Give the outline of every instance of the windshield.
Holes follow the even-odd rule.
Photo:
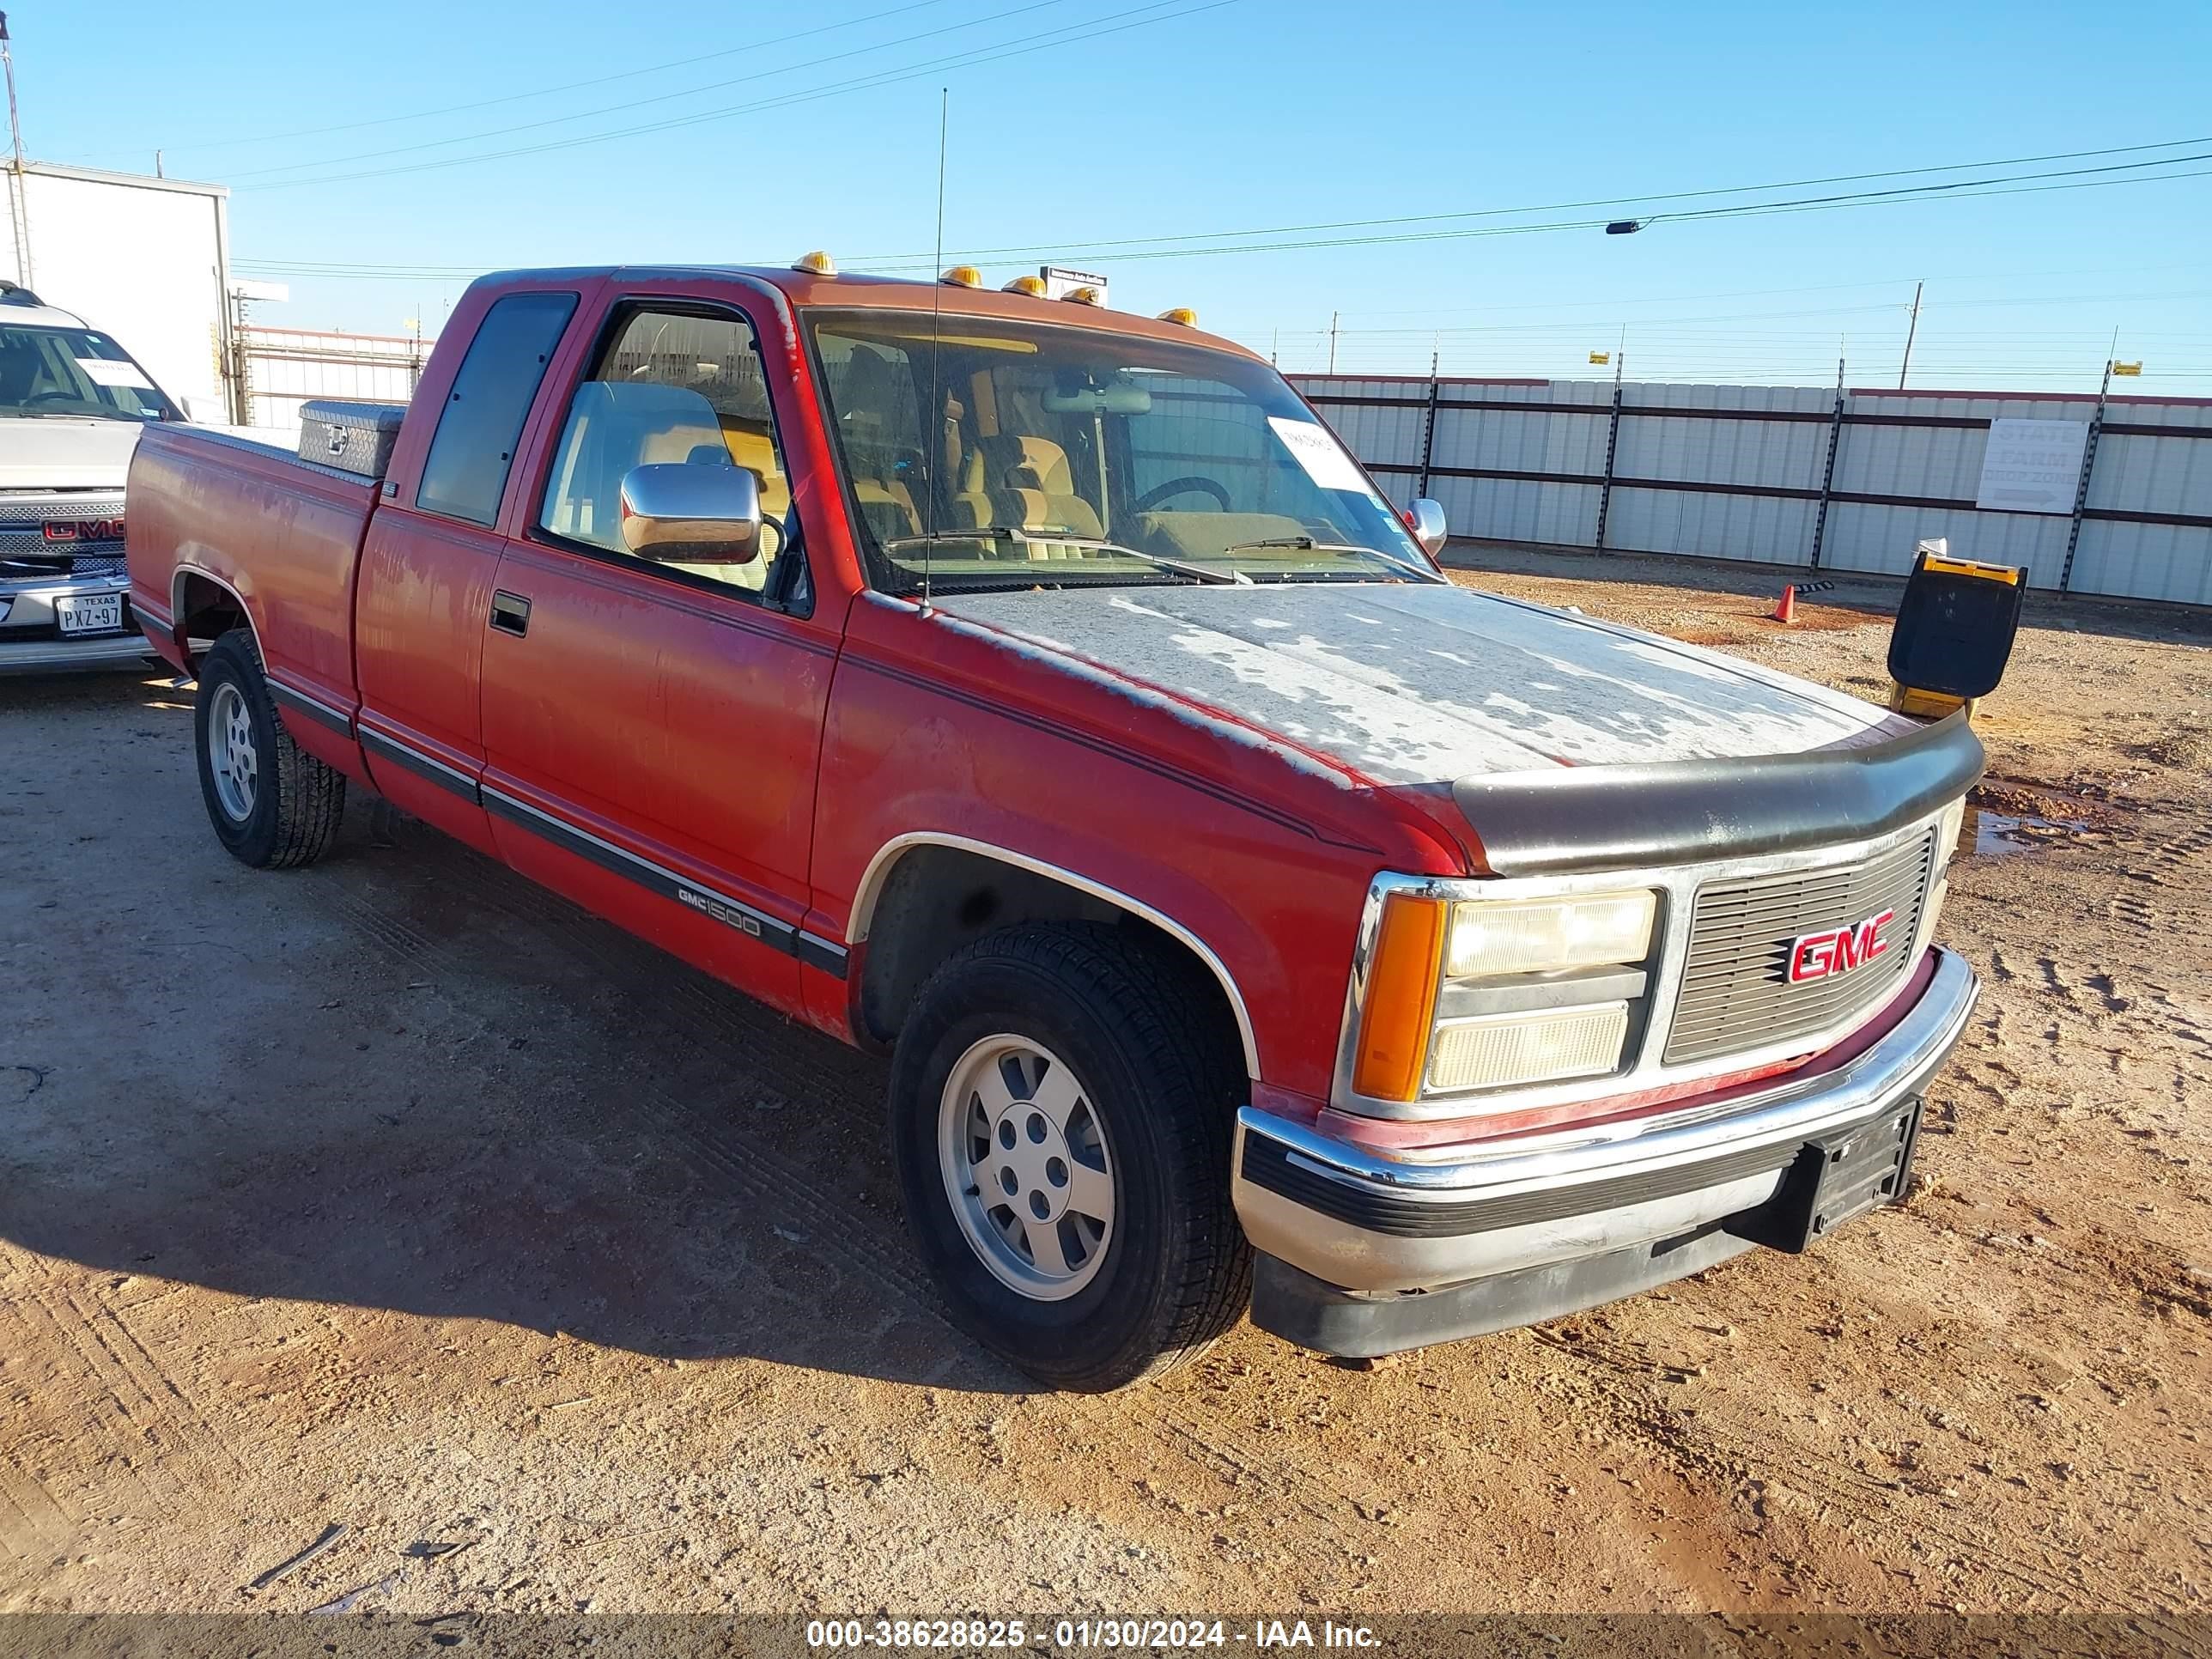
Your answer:
[[[0,321],[0,418],[53,416],[138,420],[180,420],[182,416],[133,360],[109,337],[87,329],[23,325]]]
[[[817,314],[809,324],[872,585],[887,592],[917,592],[926,565],[937,589],[1203,581],[1436,580],[1434,569],[1367,477],[1270,367],[1227,353],[1081,329],[955,315],[933,321],[914,311]]]

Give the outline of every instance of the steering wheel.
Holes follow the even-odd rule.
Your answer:
[[[1206,494],[1213,497],[1219,510],[1225,513],[1231,509],[1231,497],[1224,487],[1213,479],[1193,476],[1172,479],[1145,492],[1131,510],[1139,513],[1152,510],[1160,502],[1183,493],[1196,492]]]

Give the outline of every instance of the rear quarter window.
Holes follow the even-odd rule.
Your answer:
[[[556,345],[580,301],[575,293],[531,293],[505,296],[489,308],[462,362],[439,418],[415,501],[424,511],[487,526],[495,522],[521,430]]]

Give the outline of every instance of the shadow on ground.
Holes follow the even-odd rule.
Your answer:
[[[229,1292],[520,1326],[652,1355],[690,1358],[738,1355],[883,1378],[1011,1391],[1021,1382],[946,1326],[902,1235],[881,1142],[881,1065],[781,1018],[408,819],[390,848],[373,844],[366,805],[356,800],[331,856],[301,872],[251,872],[223,856],[205,826],[190,751],[189,693],[121,677],[0,690],[0,716],[15,738],[0,767],[0,828],[14,846],[14,872],[0,906],[0,1237],[52,1257]]]

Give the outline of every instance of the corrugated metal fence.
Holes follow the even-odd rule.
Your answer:
[[[2033,394],[1554,381],[1292,376],[1293,382],[1394,495],[1440,499],[1455,535],[1903,575],[1921,538],[1945,537],[1957,556],[2027,566],[2034,587],[2212,605],[2212,400]],[[2072,514],[1982,510],[1975,503],[1992,418],[2088,422],[2088,437]]]

